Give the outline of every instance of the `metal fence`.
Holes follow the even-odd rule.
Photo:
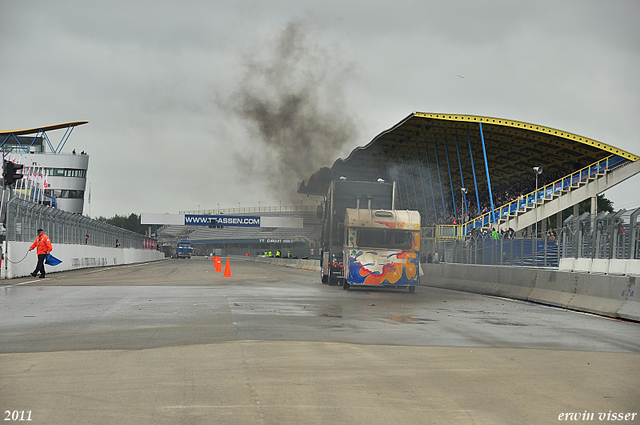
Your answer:
[[[6,204],[5,214],[6,232],[6,241],[27,242],[35,240],[37,233],[37,229],[42,228],[54,244],[85,244],[93,246],[114,247],[118,244],[122,248],[133,248],[140,249],[149,247],[148,239],[143,235],[77,214],[63,211],[16,197],[12,197]]]
[[[440,261],[451,263],[542,267],[558,267],[559,261],[559,244],[555,236],[556,232],[550,232],[548,237],[540,238],[510,238],[502,237],[495,239],[488,237],[480,236],[476,238],[469,237],[463,240],[455,239],[427,239],[422,242],[421,261],[426,262],[430,253],[437,251]]]
[[[631,211],[603,212],[593,216],[587,213],[577,217],[571,216],[565,220],[561,228],[548,230],[541,238],[509,237],[501,235],[494,240],[488,231],[480,232],[459,239],[456,234],[448,237],[434,228],[430,229],[425,228],[422,232],[421,255],[423,262],[427,260],[429,253],[437,252],[442,262],[455,263],[541,267],[558,267],[561,258],[624,259],[640,259],[640,208]]]
[[[596,215],[585,213],[577,217],[572,216],[565,220],[563,226],[561,256],[567,258],[618,259],[640,259],[640,233],[638,221],[640,214],[640,208],[631,211],[623,210],[609,213],[603,212]]]

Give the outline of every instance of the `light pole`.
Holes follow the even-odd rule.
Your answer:
[[[461,208],[462,220],[464,223],[464,216],[465,210],[464,206],[465,195],[469,192],[467,191],[469,190],[464,187],[462,187],[461,190]]]
[[[535,174],[536,182],[536,186],[534,194],[535,212],[535,231],[534,238],[538,238],[538,222],[537,207],[537,203],[538,193],[537,195],[538,187],[538,176],[543,172],[543,168],[541,167],[533,167],[533,170]]]

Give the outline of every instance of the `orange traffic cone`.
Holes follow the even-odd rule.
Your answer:
[[[230,269],[230,262],[228,256],[226,262],[225,271],[223,277],[232,277]]]
[[[216,256],[215,267],[216,272],[222,272],[221,265],[221,258]]]

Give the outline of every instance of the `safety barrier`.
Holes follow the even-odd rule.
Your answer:
[[[515,268],[504,266],[494,266],[451,264],[423,264],[425,275],[421,282],[429,286],[518,299],[611,317],[636,321],[640,321],[640,276],[626,276],[600,275],[531,268]]]
[[[631,275],[640,276],[640,259],[611,259],[569,258],[561,258],[559,265],[559,270],[567,272],[579,272],[597,274],[626,275]]]
[[[164,259],[164,253],[156,250],[148,249],[104,247],[68,244],[53,244],[52,254],[63,262],[56,266],[45,266],[46,273],[51,273],[83,268],[111,266],[156,261]],[[22,242],[8,241],[5,245],[5,251],[1,276],[4,280],[24,276],[28,276],[35,268],[37,261],[37,254],[35,250],[28,252],[31,242]]]

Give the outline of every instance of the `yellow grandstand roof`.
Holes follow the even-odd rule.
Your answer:
[[[88,121],[77,121],[73,122],[51,125],[47,126],[24,129],[16,130],[0,130],[0,135],[10,134],[19,135],[24,135],[35,134],[41,131],[45,132],[48,131],[62,129],[82,125],[88,123]]]
[[[486,186],[485,165],[480,128],[481,122],[491,184],[507,184],[511,181],[534,177],[532,167],[543,167],[546,175],[568,173],[612,155],[617,155],[629,161],[638,161],[638,156],[602,142],[568,132],[539,125],[506,119],[469,115],[414,112],[394,126],[378,135],[366,146],[354,149],[347,158],[336,160],[331,169],[322,169],[301,185],[299,192],[322,194],[325,180],[344,176],[350,179],[374,181],[378,178],[399,179],[393,175],[404,169],[404,175],[417,174],[428,167],[440,173],[448,186],[450,181],[457,191],[462,185],[461,173],[467,186],[473,182],[472,174],[475,169],[478,186]]]

